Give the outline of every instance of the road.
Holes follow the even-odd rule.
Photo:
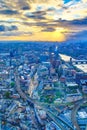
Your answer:
[[[84,101],[87,101],[87,99],[83,99],[83,100],[78,101],[73,108],[72,111],[71,115],[71,119],[73,124],[76,128],[76,130],[80,130],[80,126],[78,124],[76,117],[77,112],[81,106],[83,103],[84,105]]]
[[[34,104],[35,104],[35,103],[32,99],[28,97],[28,100],[27,97],[23,91],[22,91],[20,87],[19,78],[17,74],[15,76],[15,81],[17,86],[16,89],[19,94],[20,94],[21,98],[25,100],[25,101],[29,100]],[[47,113],[52,120],[62,129],[60,130],[65,130],[60,124],[60,122],[59,124],[56,120],[55,122],[55,118],[51,115],[53,114],[47,112]],[[36,112],[35,115],[37,115]],[[36,104],[37,104],[38,103],[36,103]],[[30,104],[29,103],[29,105],[30,105]],[[35,106],[36,105],[34,105],[34,106]],[[35,110],[34,111],[35,113]],[[40,130],[40,129],[39,128],[39,130]]]
[[[67,126],[69,128],[71,129],[69,130],[74,130],[73,126],[70,124],[68,123],[70,122],[66,122],[62,117],[54,115],[54,113],[50,111],[49,112],[48,110],[49,114],[53,115],[53,116],[56,120],[57,121],[61,123],[61,121],[64,125],[64,127]],[[65,128],[64,128],[64,129],[65,129]]]
[[[41,105],[34,101],[32,98],[26,96],[25,93],[21,89],[19,80],[20,81],[19,77],[17,73],[15,74],[16,89],[17,91],[20,94],[21,98],[23,98],[25,101],[28,101],[29,105],[33,108],[33,111],[35,109],[35,105],[37,105],[41,107]],[[61,128],[61,130],[65,130],[64,126],[62,125],[64,123],[64,125],[66,125],[67,127],[73,130],[73,128],[71,128],[72,126],[67,125],[67,122],[65,123],[62,121],[60,119],[54,116],[53,113],[49,111],[47,108],[44,107],[42,109],[44,109],[52,121],[53,120],[56,123],[56,125]],[[41,125],[41,123],[38,121],[38,117],[36,117],[37,121],[38,124]],[[35,113],[35,116],[36,116],[36,113]],[[34,112],[36,112],[34,111]],[[40,130],[40,129],[39,129]]]
[[[48,116],[52,119],[59,128],[61,128],[61,130],[65,130],[64,126],[60,124],[60,122],[56,119],[55,121],[55,118],[52,114],[51,112],[47,112]]]
[[[27,100],[29,104],[32,108],[34,112],[34,103],[31,98],[27,97],[23,91],[21,89],[20,84],[19,80],[20,81],[19,77],[16,72],[15,76],[16,88],[16,89],[19,94],[20,94],[21,98],[25,100],[26,102]],[[38,121],[36,117],[36,113],[35,112],[33,118],[35,122],[36,123],[39,130],[41,130],[41,125]]]

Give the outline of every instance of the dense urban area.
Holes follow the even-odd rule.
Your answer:
[[[1,42],[0,45],[0,130],[87,130],[87,42],[70,43],[44,42],[22,42],[16,41],[14,42]]]

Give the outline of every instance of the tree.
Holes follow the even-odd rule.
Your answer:
[[[12,81],[10,85],[12,86],[10,87],[12,87],[16,86],[15,85],[14,81],[13,83]]]
[[[6,98],[10,98],[10,92],[8,91],[7,92],[6,91],[4,95],[5,97]]]

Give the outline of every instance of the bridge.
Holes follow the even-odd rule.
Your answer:
[[[87,60],[72,60],[72,63],[73,65],[78,64],[87,64]]]

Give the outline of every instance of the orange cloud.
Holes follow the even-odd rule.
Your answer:
[[[0,40],[15,40],[28,41],[57,41],[61,42],[66,40],[64,39],[66,39],[64,34],[60,32],[55,31],[53,32],[40,32],[32,35],[28,35],[14,36],[7,36],[9,37],[4,36],[0,38]]]

